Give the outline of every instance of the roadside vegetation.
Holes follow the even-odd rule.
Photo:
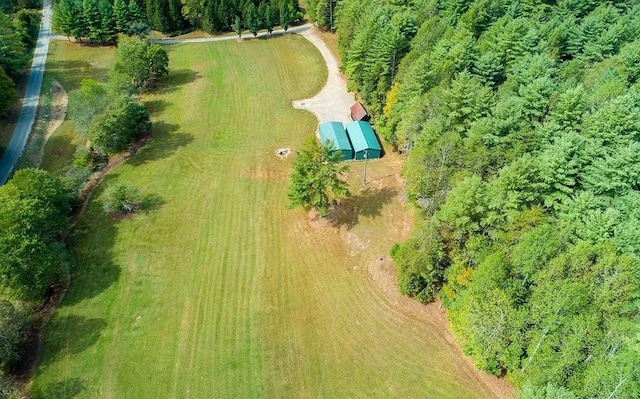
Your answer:
[[[16,103],[19,97],[18,89],[25,83],[26,71],[30,64],[32,51],[35,46],[39,30],[40,16],[37,10],[31,9],[31,7],[38,7],[38,2],[30,1],[5,0],[0,2],[0,35],[2,39],[0,43],[0,157],[9,141],[18,116]]]
[[[115,66],[107,83],[101,84],[93,80],[83,80],[78,91],[73,92],[74,112],[71,119],[77,124],[81,139],[73,165],[65,169],[63,174],[51,174],[44,170],[28,169],[18,170],[8,182],[0,188],[0,339],[0,397],[12,397],[16,388],[14,374],[28,372],[30,351],[39,329],[40,314],[54,295],[65,287],[69,271],[69,256],[64,239],[68,233],[69,217],[78,200],[76,196],[87,178],[102,160],[125,149],[134,141],[150,130],[149,114],[143,104],[136,100],[135,94],[143,90],[149,90],[158,78],[168,73],[168,59],[165,49],[156,45],[149,46],[143,41],[122,36],[119,48],[115,53]],[[115,207],[111,212],[132,212],[140,208],[132,189],[116,190],[109,206]]]
[[[639,76],[640,7],[624,1],[552,1],[548,2],[448,1],[420,1],[407,6],[376,0],[342,2],[337,28],[344,70],[373,113],[376,125],[387,141],[409,155],[406,166],[407,194],[420,212],[412,238],[394,247],[392,254],[398,265],[398,281],[401,291],[427,303],[439,297],[448,308],[451,322],[465,351],[481,369],[507,377],[524,390],[523,398],[631,398],[640,395],[640,352],[637,339],[640,265],[638,160],[640,107]]]

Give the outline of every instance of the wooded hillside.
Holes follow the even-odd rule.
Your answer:
[[[345,0],[340,7],[337,25],[344,70],[373,113],[377,128],[389,143],[408,154],[406,168],[407,194],[421,212],[411,239],[394,247],[392,254],[397,263],[400,290],[425,302],[438,298],[449,308],[450,321],[461,343],[479,368],[511,378],[527,398],[640,398],[640,346],[638,342],[638,313],[640,237],[640,48],[640,5],[627,1],[553,0],[463,0],[417,1]]]

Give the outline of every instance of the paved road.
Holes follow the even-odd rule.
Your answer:
[[[52,0],[44,0],[42,21],[30,72],[25,95],[17,124],[10,142],[0,160],[0,185],[4,184],[10,175],[16,163],[23,151],[36,116],[49,44],[51,28]]]

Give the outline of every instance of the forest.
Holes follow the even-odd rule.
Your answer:
[[[464,350],[481,370],[507,377],[522,389],[522,398],[640,398],[640,345],[638,341],[638,306],[640,262],[640,4],[628,1],[558,0],[418,0],[414,1],[346,0],[340,6],[336,25],[344,72],[374,115],[375,126],[386,141],[407,156],[405,171],[407,196],[419,212],[410,240],[393,246],[392,255],[398,265],[398,284],[402,292],[426,303],[438,299],[448,308],[451,325]]]
[[[102,43],[115,43],[117,35],[122,34],[144,36],[151,29],[172,35],[183,33],[196,29],[202,29],[208,33],[247,29],[255,33],[260,29],[272,31],[274,26],[280,25],[286,28],[290,23],[300,21],[303,17],[296,0],[262,0],[258,1],[240,0],[85,0],[56,0],[53,24],[56,32],[80,40],[87,38],[91,41],[98,41]]]

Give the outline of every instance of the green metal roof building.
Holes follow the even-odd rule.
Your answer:
[[[352,144],[356,160],[360,160],[365,158],[365,152],[368,159],[380,158],[382,154],[382,149],[371,126],[368,122],[360,121],[353,121],[355,122],[348,123],[346,127],[347,133]]]
[[[342,123],[335,121],[331,121],[329,122],[324,122],[319,125],[319,136],[321,143],[325,144],[328,140],[332,144],[336,151],[341,151],[342,155],[342,160],[348,160],[353,159],[354,153]]]

